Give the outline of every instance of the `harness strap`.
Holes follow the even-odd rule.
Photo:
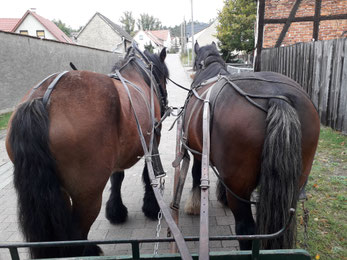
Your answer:
[[[61,73],[50,83],[50,84],[47,88],[47,89],[43,97],[43,102],[44,106],[46,106],[48,102],[50,96],[54,88],[58,82],[62,77],[64,75],[69,71],[65,71]]]
[[[156,178],[154,174],[153,166],[151,160],[151,153],[148,148],[137,116],[134,108],[133,103],[129,89],[118,69],[116,70],[116,74],[121,81],[128,95],[129,99],[135,119],[143,150],[144,150],[145,161],[147,166],[149,177],[150,178],[153,191],[159,206],[173,235],[178,247],[181,254],[182,259],[186,259],[193,260],[189,252],[188,248],[186,244],[183,236],[178,227],[174,221],[168,207],[164,201],[158,183],[156,182]]]
[[[199,251],[199,259],[206,260],[204,259],[209,259],[209,196],[209,190],[210,182],[209,178],[210,146],[210,96],[214,85],[210,87],[207,93],[204,101],[203,116],[203,140],[202,155],[201,180],[200,184],[201,190],[201,195],[200,218],[200,228]]]
[[[41,88],[41,86],[45,81],[54,76],[58,74],[59,73],[54,73],[48,76],[35,86],[31,91],[29,95],[29,97],[33,94],[35,90],[37,90],[40,86]]]

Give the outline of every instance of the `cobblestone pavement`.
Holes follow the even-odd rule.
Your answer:
[[[126,223],[119,225],[113,225],[109,223],[105,217],[105,204],[109,194],[109,182],[104,190],[103,199],[103,206],[97,219],[93,225],[89,234],[89,239],[109,239],[154,238],[156,234],[157,221],[152,221],[145,218],[141,210],[143,195],[143,187],[141,177],[144,161],[140,160],[135,166],[125,172],[125,177],[122,188],[122,195],[124,204],[128,207],[128,219]],[[6,131],[0,131],[0,243],[5,242],[19,242],[24,241],[18,226],[16,196],[13,186],[12,179],[12,174],[13,168],[7,156],[4,145]],[[164,168],[167,172],[164,195],[164,199],[169,205],[172,198],[173,180],[174,170],[171,165],[175,155],[175,149],[176,127],[169,131],[168,130],[176,118],[171,116],[163,122],[162,137],[159,149]],[[210,215],[209,219],[210,229],[210,235],[231,235],[234,231],[234,220],[230,210],[221,206],[216,200],[215,191],[216,177],[211,173],[210,206]],[[189,173],[183,193],[182,199],[179,226],[184,236],[192,236],[199,235],[199,216],[189,216],[183,212],[184,202],[187,197],[191,187],[191,177]],[[183,68],[180,62],[178,54],[168,54],[166,62],[169,68],[171,78],[182,85],[189,88],[191,81],[188,70]],[[174,85],[170,82],[168,85],[169,105],[179,107],[183,105],[187,93]],[[131,253],[130,245],[122,244],[118,245],[101,245],[105,255],[127,255]],[[237,241],[214,241],[210,243],[211,251],[228,251],[237,249],[238,245]],[[142,244],[140,248],[141,253],[148,254],[153,253],[154,244]],[[159,249],[158,253],[169,253],[169,243],[164,243],[159,245]],[[0,249],[0,259],[11,259],[7,249]],[[188,245],[191,252],[197,252],[198,248],[198,242],[190,242]],[[160,237],[166,237],[167,224],[163,220]],[[30,257],[25,249],[20,249],[21,260]]]

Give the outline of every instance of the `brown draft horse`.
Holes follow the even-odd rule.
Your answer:
[[[127,92],[121,82],[106,75],[87,71],[70,71],[63,75],[54,88],[46,105],[43,97],[48,86],[57,76],[52,76],[44,80],[42,84],[28,92],[11,118],[6,146],[9,156],[14,164],[14,184],[18,194],[19,220],[27,242],[87,239],[89,230],[99,213],[102,202],[102,193],[111,173],[111,194],[106,211],[107,218],[113,223],[125,222],[127,215],[127,209],[122,202],[120,190],[125,170],[135,164],[144,153],[140,141],[136,123]],[[157,91],[154,97],[155,119],[160,120],[161,114],[167,105],[166,82],[168,70],[165,64],[166,50],[162,50],[160,55],[139,52],[137,48],[130,48],[125,59],[117,64],[114,69],[120,71],[123,78],[127,80],[133,103],[138,119],[148,146],[154,120],[151,116],[150,105],[151,90],[149,86],[153,83]],[[98,246],[78,246],[80,247],[50,248],[34,248],[30,251],[35,258],[87,255],[97,255],[102,252]],[[147,216],[157,216],[158,206],[149,182],[147,169],[145,167],[144,176],[146,192],[143,209]],[[152,72],[147,68],[152,65]]]
[[[236,234],[240,235],[253,234],[267,234],[276,232],[284,226],[289,216],[290,207],[296,208],[299,192],[304,185],[309,175],[318,141],[320,128],[320,122],[317,111],[307,95],[296,82],[280,74],[269,72],[261,72],[230,75],[214,43],[206,46],[200,47],[196,42],[195,49],[196,57],[194,67],[196,72],[192,86],[202,98],[206,97],[207,90],[213,86],[210,101],[211,114],[210,127],[210,163],[218,170],[221,182],[217,186],[217,198],[230,208],[235,218],[236,224]],[[187,100],[183,119],[184,138],[187,138],[187,144],[194,156],[194,164],[192,169],[193,181],[193,186],[190,198],[187,202],[185,209],[188,214],[199,214],[200,198],[201,159],[202,143],[202,118],[203,102],[192,94]],[[269,241],[263,241],[263,247],[267,249],[282,248],[293,248],[295,237],[295,222],[283,236]],[[256,205],[256,225],[252,215],[250,200],[251,194],[258,186],[259,200]],[[251,249],[251,241],[239,241],[241,250]],[[218,75],[221,75],[210,83],[205,81]]]

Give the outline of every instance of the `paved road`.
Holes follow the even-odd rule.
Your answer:
[[[141,178],[142,169],[144,162],[142,160],[130,169],[126,171],[126,176],[122,188],[123,203],[128,207],[129,215],[127,223],[120,225],[113,225],[108,222],[105,217],[105,204],[109,194],[109,183],[106,187],[103,196],[103,207],[89,234],[89,239],[117,239],[140,238],[155,238],[157,222],[146,219],[141,211],[143,195],[143,188]],[[16,196],[12,182],[12,166],[6,154],[4,146],[4,138],[6,133],[3,130],[0,134],[0,242],[18,242],[24,240],[18,228],[16,210],[17,212]],[[161,143],[159,148],[164,168],[167,172],[164,198],[168,205],[171,202],[174,170],[171,165],[174,159],[175,147],[176,128],[169,132],[168,130],[176,117],[171,116],[165,120],[163,126]],[[222,207],[216,200],[215,193],[215,185],[216,179],[211,175],[212,186],[210,192],[210,217],[209,219],[211,235],[231,235],[234,229],[234,221],[230,210]],[[178,55],[174,54],[169,54],[166,61],[170,72],[170,77],[175,81],[189,88],[191,81],[188,71],[182,67]],[[199,235],[199,216],[187,216],[182,210],[180,214],[180,228],[184,236],[188,236]],[[182,106],[186,96],[186,92],[178,88],[170,82],[167,87],[169,96],[169,106]],[[123,255],[130,254],[130,245],[107,245],[102,247],[104,251],[105,255]],[[233,241],[214,241],[210,243],[211,251],[224,251],[235,250],[237,247],[237,242]],[[191,187],[191,178],[189,173],[183,193],[181,207],[183,209],[185,200]],[[143,244],[140,249],[142,253],[153,253],[153,244]],[[164,243],[159,245],[159,253],[165,253],[169,252],[169,243]],[[0,249],[0,259],[11,259],[7,250]],[[198,248],[197,242],[192,242],[188,244],[191,252],[197,252]],[[167,224],[163,220],[160,236],[166,237]],[[27,250],[20,250],[20,256],[24,259],[28,258]]]

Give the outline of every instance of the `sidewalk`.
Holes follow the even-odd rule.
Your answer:
[[[152,221],[145,218],[141,210],[143,195],[143,187],[141,178],[144,161],[140,160],[135,166],[125,172],[125,177],[122,188],[122,196],[124,204],[128,207],[128,221],[120,225],[113,225],[109,223],[105,216],[105,204],[109,195],[109,182],[103,194],[103,206],[97,219],[93,225],[89,234],[89,240],[109,239],[154,238],[156,234],[157,221]],[[7,242],[19,242],[24,240],[18,228],[16,209],[17,211],[16,196],[12,182],[12,165],[9,161],[4,147],[5,133],[0,131],[0,243]],[[163,125],[161,142],[159,149],[164,168],[167,172],[164,196],[165,202],[169,205],[172,199],[173,180],[174,170],[171,165],[175,157],[176,127],[169,132],[168,130],[174,122],[175,117],[171,116],[164,121]],[[218,235],[231,235],[234,230],[234,220],[230,210],[221,206],[216,200],[215,191],[216,178],[211,171],[210,208],[210,215],[209,219],[211,236]],[[179,226],[184,236],[199,236],[199,216],[191,216],[187,215],[183,212],[184,204],[192,185],[189,173],[183,193],[182,198]],[[168,54],[166,60],[170,73],[170,78],[176,82],[188,88],[190,87],[191,80],[188,74],[181,64],[177,54]],[[170,106],[180,107],[184,103],[187,93],[169,81],[167,86]],[[130,245],[120,244],[122,245],[102,245],[105,255],[128,255],[132,252]],[[230,251],[238,248],[238,243],[235,241],[214,241],[210,243],[211,251]],[[141,254],[149,254],[153,253],[154,244],[143,244],[140,248]],[[169,243],[159,244],[159,249],[158,253],[168,253],[170,247]],[[198,242],[190,242],[188,244],[191,253],[198,252]],[[8,250],[0,249],[0,259],[11,259]],[[167,225],[165,221],[162,221],[160,237],[166,237]],[[28,255],[26,250],[20,250],[21,259],[27,259]]]

